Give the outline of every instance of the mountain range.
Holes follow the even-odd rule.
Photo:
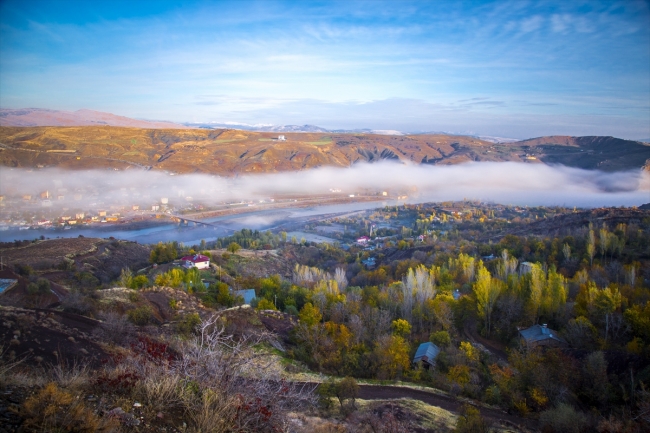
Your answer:
[[[359,162],[373,163],[386,160],[404,163],[444,165],[476,161],[506,162],[513,161],[534,164],[561,164],[572,167],[610,171],[650,168],[650,145],[640,142],[609,137],[582,137],[556,136],[542,137],[511,143],[493,143],[473,137],[438,134],[424,134],[397,136],[366,133],[335,133],[261,132],[230,129],[188,129],[131,128],[104,126],[79,126],[75,127],[0,127],[0,165],[15,167],[108,168],[124,169],[133,166],[179,173],[207,173],[230,176],[248,173],[262,173],[301,170],[324,166],[348,167]]]
[[[19,126],[23,127],[36,126],[95,126],[102,125],[140,128],[175,129],[184,129],[190,127],[181,124],[163,121],[158,121],[140,120],[98,111],[83,109],[72,112],[68,111],[53,110],[36,108],[27,108],[23,109],[0,109],[0,126]]]

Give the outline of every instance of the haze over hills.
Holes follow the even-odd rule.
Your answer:
[[[38,108],[25,108],[23,109],[0,109],[0,126],[20,126],[24,127],[33,126],[87,126],[102,125],[141,128],[150,128],[167,129],[169,128],[180,129],[188,128],[188,126],[171,122],[142,120],[130,118],[109,113],[85,109],[81,109],[73,112],[67,111],[42,109]]]
[[[610,137],[574,137],[560,136],[542,137],[514,143],[500,144],[484,141],[474,137],[424,134],[404,136],[373,134],[329,133],[282,133],[286,140],[280,140],[278,133],[225,129],[217,130],[195,129],[152,129],[94,126],[90,127],[0,127],[0,164],[13,167],[40,167],[55,166],[74,169],[143,167],[179,173],[208,173],[228,176],[249,173],[263,173],[301,170],[323,166],[346,167],[362,162],[370,163],[387,160],[410,164],[444,165],[483,161],[498,162],[510,161],[537,164],[561,164],[572,167],[613,171],[647,168],[650,157],[650,146],[644,143]]]

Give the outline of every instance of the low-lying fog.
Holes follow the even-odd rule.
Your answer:
[[[559,166],[523,163],[471,163],[447,166],[411,165],[387,163],[357,164],[350,168],[325,167],[304,171],[257,175],[243,175],[236,178],[226,178],[204,174],[171,175],[160,171],[141,171],[134,169],[123,171],[67,171],[56,169],[27,170],[0,167],[0,194],[5,196],[5,201],[15,196],[36,195],[48,190],[53,206],[75,198],[74,207],[121,205],[161,203],[161,198],[168,198],[170,205],[181,207],[188,203],[200,203],[206,205],[252,200],[266,200],[292,194],[301,195],[353,194],[358,195],[377,194],[386,191],[389,197],[408,196],[407,202],[460,200],[464,198],[494,201],[506,204],[539,205],[560,205],[590,207],[602,206],[639,205],[650,201],[650,174],[640,170],[610,173]]]

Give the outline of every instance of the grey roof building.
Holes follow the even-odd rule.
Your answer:
[[[433,343],[429,342],[425,343],[422,343],[418,348],[413,359],[413,363],[422,362],[424,366],[428,368],[429,366],[433,365],[436,358],[440,352],[440,348]]]
[[[537,324],[525,329],[519,331],[520,336],[525,344],[530,347],[537,346],[561,346],[566,345],[566,341],[555,331],[547,327],[547,324],[539,325]]]

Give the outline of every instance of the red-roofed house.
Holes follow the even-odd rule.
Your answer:
[[[209,268],[210,260],[208,257],[200,254],[195,254],[197,255],[181,257],[181,261],[182,265],[188,269],[194,267],[198,269],[205,269]]]
[[[362,245],[363,245],[367,244],[370,240],[371,239],[367,236],[362,236],[356,240],[357,244]]]

